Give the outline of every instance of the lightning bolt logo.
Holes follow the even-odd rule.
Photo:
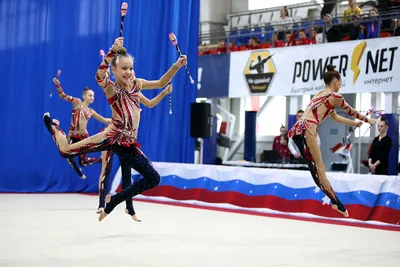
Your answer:
[[[354,85],[359,76],[360,72],[359,64],[366,47],[367,46],[365,41],[356,46],[353,51],[352,56],[351,65],[351,69],[353,72],[354,73],[353,78],[353,85]]]

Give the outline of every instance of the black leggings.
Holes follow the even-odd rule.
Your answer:
[[[130,199],[134,196],[140,194],[145,191],[155,187],[160,183],[161,179],[160,175],[158,173],[154,168],[152,164],[149,160],[139,148],[133,147],[134,149],[121,146],[114,146],[113,150],[119,157],[122,165],[128,166],[134,169],[144,177],[133,184],[127,187],[120,192],[112,196],[110,202],[106,204],[105,211],[108,214],[119,204],[127,199]],[[130,169],[129,172],[129,177],[131,177],[130,174]],[[123,179],[127,183],[127,179]],[[129,184],[131,181],[129,178]]]
[[[93,158],[87,157],[87,154],[81,154],[83,155],[79,155],[79,164],[83,167],[89,166],[101,162],[101,159],[99,158]],[[68,157],[67,160],[68,162],[74,170],[78,175],[79,177],[83,177],[83,173],[81,167],[80,169],[73,155],[72,157]],[[70,139],[70,143],[76,143],[82,140],[80,139],[79,139],[71,137]]]
[[[315,183],[330,199],[333,205],[337,205],[339,210],[345,213],[346,209],[346,208],[341,202],[334,192],[332,188],[330,188],[332,192],[330,192],[323,187],[320,180],[318,172],[317,164],[316,164],[313,156],[311,153],[306,141],[304,134],[300,135],[296,135],[292,137],[293,140],[297,146],[303,158],[307,164],[309,168],[311,174]]]
[[[103,132],[97,134],[80,141],[72,145],[68,143],[65,133],[53,121],[53,120],[47,112],[43,118],[45,126],[52,136],[58,148],[61,155],[66,158],[94,152],[98,152],[102,151],[111,150],[119,156],[120,160],[128,166],[139,172],[143,177],[143,178],[126,188],[121,192],[111,197],[111,201],[106,205],[105,210],[106,213],[110,213],[118,204],[137,195],[158,185],[161,180],[160,176],[154,168],[149,160],[138,147],[132,144],[128,147],[117,144],[118,139],[113,139],[109,137]]]
[[[105,172],[101,178],[101,183],[99,195],[99,208],[105,208],[105,198],[108,192],[109,180],[111,173],[114,154],[110,149],[106,154],[106,163]],[[132,183],[131,177],[132,178],[131,170],[130,166],[125,163],[124,161],[120,161],[121,166],[122,180],[122,189],[127,189]],[[135,215],[136,213],[133,206],[132,200],[129,197],[126,201],[126,209],[131,216]]]

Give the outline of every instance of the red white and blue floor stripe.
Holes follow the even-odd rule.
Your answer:
[[[343,218],[340,214],[330,208],[330,200],[314,183],[310,173],[305,171],[247,168],[205,165],[164,163],[154,163],[155,167],[162,177],[160,185],[153,189],[145,192],[143,196],[154,197],[164,197],[178,201],[194,200],[209,203],[229,204],[250,210],[259,209],[266,209],[288,213],[304,213],[333,218]],[[380,176],[334,173],[328,173],[328,177],[337,195],[346,206],[350,214],[350,218],[362,221],[375,221],[395,225],[400,223],[400,176]],[[119,170],[113,181],[112,192],[118,192],[121,188],[120,184],[121,174]],[[141,179],[140,175],[136,173],[132,176],[134,180]]]

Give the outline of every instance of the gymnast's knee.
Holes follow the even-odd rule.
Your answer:
[[[66,158],[71,157],[71,151],[70,144],[65,144],[67,145],[60,145],[59,144],[58,149],[62,157]]]
[[[159,172],[154,172],[154,174],[153,172],[149,178],[150,185],[151,187],[155,187],[160,184],[161,180],[161,178],[159,174],[157,173]]]

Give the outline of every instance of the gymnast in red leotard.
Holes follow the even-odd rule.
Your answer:
[[[307,163],[313,178],[316,184],[331,200],[333,209],[339,212],[345,217],[349,216],[347,209],[341,202],[336,195],[327,178],[325,167],[323,163],[322,158],[317,139],[318,127],[329,116],[337,122],[354,127],[359,127],[364,122],[374,125],[376,120],[367,118],[352,108],[338,92],[342,85],[341,74],[331,65],[327,65],[327,71],[324,75],[324,81],[326,85],[326,89],[315,95],[308,105],[302,117],[292,128],[287,134],[295,142],[299,149],[301,154]],[[361,120],[357,121],[350,120],[338,115],[335,111],[335,106],[343,109],[346,113],[354,118]]]
[[[112,47],[105,57],[96,74],[96,80],[103,89],[107,97],[112,110],[112,120],[104,131],[73,144],[68,143],[66,136],[59,126],[59,121],[51,117],[50,113],[46,112],[43,117],[43,122],[56,144],[60,154],[64,157],[68,157],[107,150],[111,150],[119,156],[120,160],[125,162],[129,167],[133,168],[144,177],[122,191],[112,196],[107,196],[105,201],[106,205],[99,217],[100,222],[115,209],[114,208],[125,200],[157,186],[160,182],[161,178],[159,174],[155,169],[151,162],[139,148],[136,138],[138,125],[140,117],[139,107],[140,91],[146,89],[164,88],[172,79],[181,67],[185,66],[187,62],[186,56],[181,56],[159,80],[150,81],[134,77],[133,68],[133,58],[128,54],[123,46],[123,36],[116,39]],[[106,74],[111,62],[112,70],[116,77],[116,81],[112,82]]]
[[[105,204],[105,200],[109,184],[109,180],[111,173],[112,166],[114,154],[112,150],[108,150],[106,151],[102,151],[102,168],[101,173],[99,179],[99,204],[98,208],[97,213],[100,214],[104,211]],[[149,108],[153,108],[166,96],[172,92],[172,84],[168,84],[168,86],[159,94],[151,100],[146,97],[139,91],[139,102],[145,106]],[[131,167],[124,162],[125,161],[120,160],[122,181],[122,191],[132,185],[132,178]],[[126,204],[125,213],[131,216],[134,221],[141,221],[137,216],[134,208],[132,203],[132,199],[129,198],[125,200]]]
[[[76,143],[89,137],[87,129],[87,124],[89,120],[92,116],[97,120],[104,123],[108,123],[112,119],[107,119],[97,113],[97,112],[88,106],[93,103],[94,99],[94,92],[90,89],[85,86],[82,96],[83,102],[81,99],[70,96],[65,93],[62,88],[58,79],[54,77],[53,81],[56,86],[58,93],[59,97],[69,102],[73,105],[71,122],[68,137],[70,143]],[[100,158],[93,158],[87,157],[87,153],[79,156],[79,162],[82,167],[84,167],[102,162]],[[74,157],[68,157],[67,160],[71,166],[79,176],[84,179],[86,178],[82,171],[78,166],[76,162]]]

